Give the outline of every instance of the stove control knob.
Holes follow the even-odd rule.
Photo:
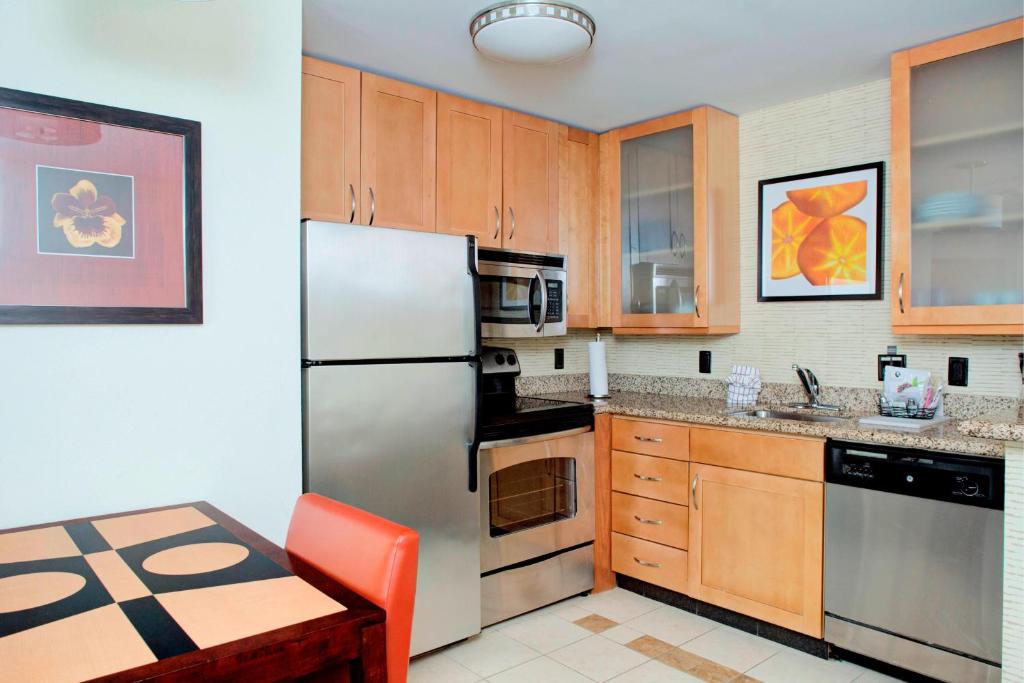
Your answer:
[[[980,487],[977,481],[965,476],[961,476],[956,478],[957,493],[965,496],[972,497],[979,495]]]
[[[497,365],[503,365],[505,362],[505,357],[501,354],[496,354],[495,357],[495,361]]]
[[[515,365],[517,362],[517,360],[514,354],[508,354],[507,358],[507,362],[511,365]]]

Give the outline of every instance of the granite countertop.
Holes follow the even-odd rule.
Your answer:
[[[985,414],[981,416],[960,421],[957,428],[964,434],[969,436],[1004,441],[1024,441],[1024,404],[1015,411],[1011,410],[997,411]]]
[[[724,399],[624,391],[612,391],[609,400],[591,400],[581,391],[531,394],[539,398],[592,402],[596,412],[762,431],[832,438],[842,440],[1001,458],[1005,456],[1003,441],[1013,438],[1003,436],[1005,427],[1016,428],[1018,437],[1024,428],[1019,420],[1011,424],[988,421],[979,418],[963,421],[951,420],[921,432],[902,431],[859,426],[858,418],[875,413],[851,412],[840,414],[845,419],[840,422],[819,423],[780,419],[739,417],[726,414],[744,408],[728,407]],[[756,408],[780,407],[760,404]]]

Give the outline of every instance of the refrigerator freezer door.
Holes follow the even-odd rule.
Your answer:
[[[346,360],[476,356],[479,332],[474,297],[474,279],[470,270],[470,241],[465,237],[411,231],[309,221],[302,223],[303,259],[303,358],[311,360]]]
[[[422,653],[480,632],[480,494],[468,490],[469,452],[476,416],[475,363],[440,363],[320,366],[304,370],[305,489],[361,508],[418,530],[421,537],[419,565],[411,654]]]

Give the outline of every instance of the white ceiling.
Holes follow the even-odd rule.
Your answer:
[[[711,104],[736,114],[885,77],[890,52],[1022,15],[1022,0],[576,0],[575,4],[591,13],[598,27],[592,50],[580,59],[552,67],[515,66],[491,62],[473,50],[467,26],[474,13],[490,4],[489,0],[304,0],[304,53],[599,131],[702,104]]]

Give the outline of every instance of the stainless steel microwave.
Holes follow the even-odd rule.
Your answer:
[[[566,256],[557,254],[547,254],[488,248],[480,248],[478,252],[478,270],[480,277],[480,291],[481,335],[488,338],[513,338],[558,336],[566,334],[567,296]]]

